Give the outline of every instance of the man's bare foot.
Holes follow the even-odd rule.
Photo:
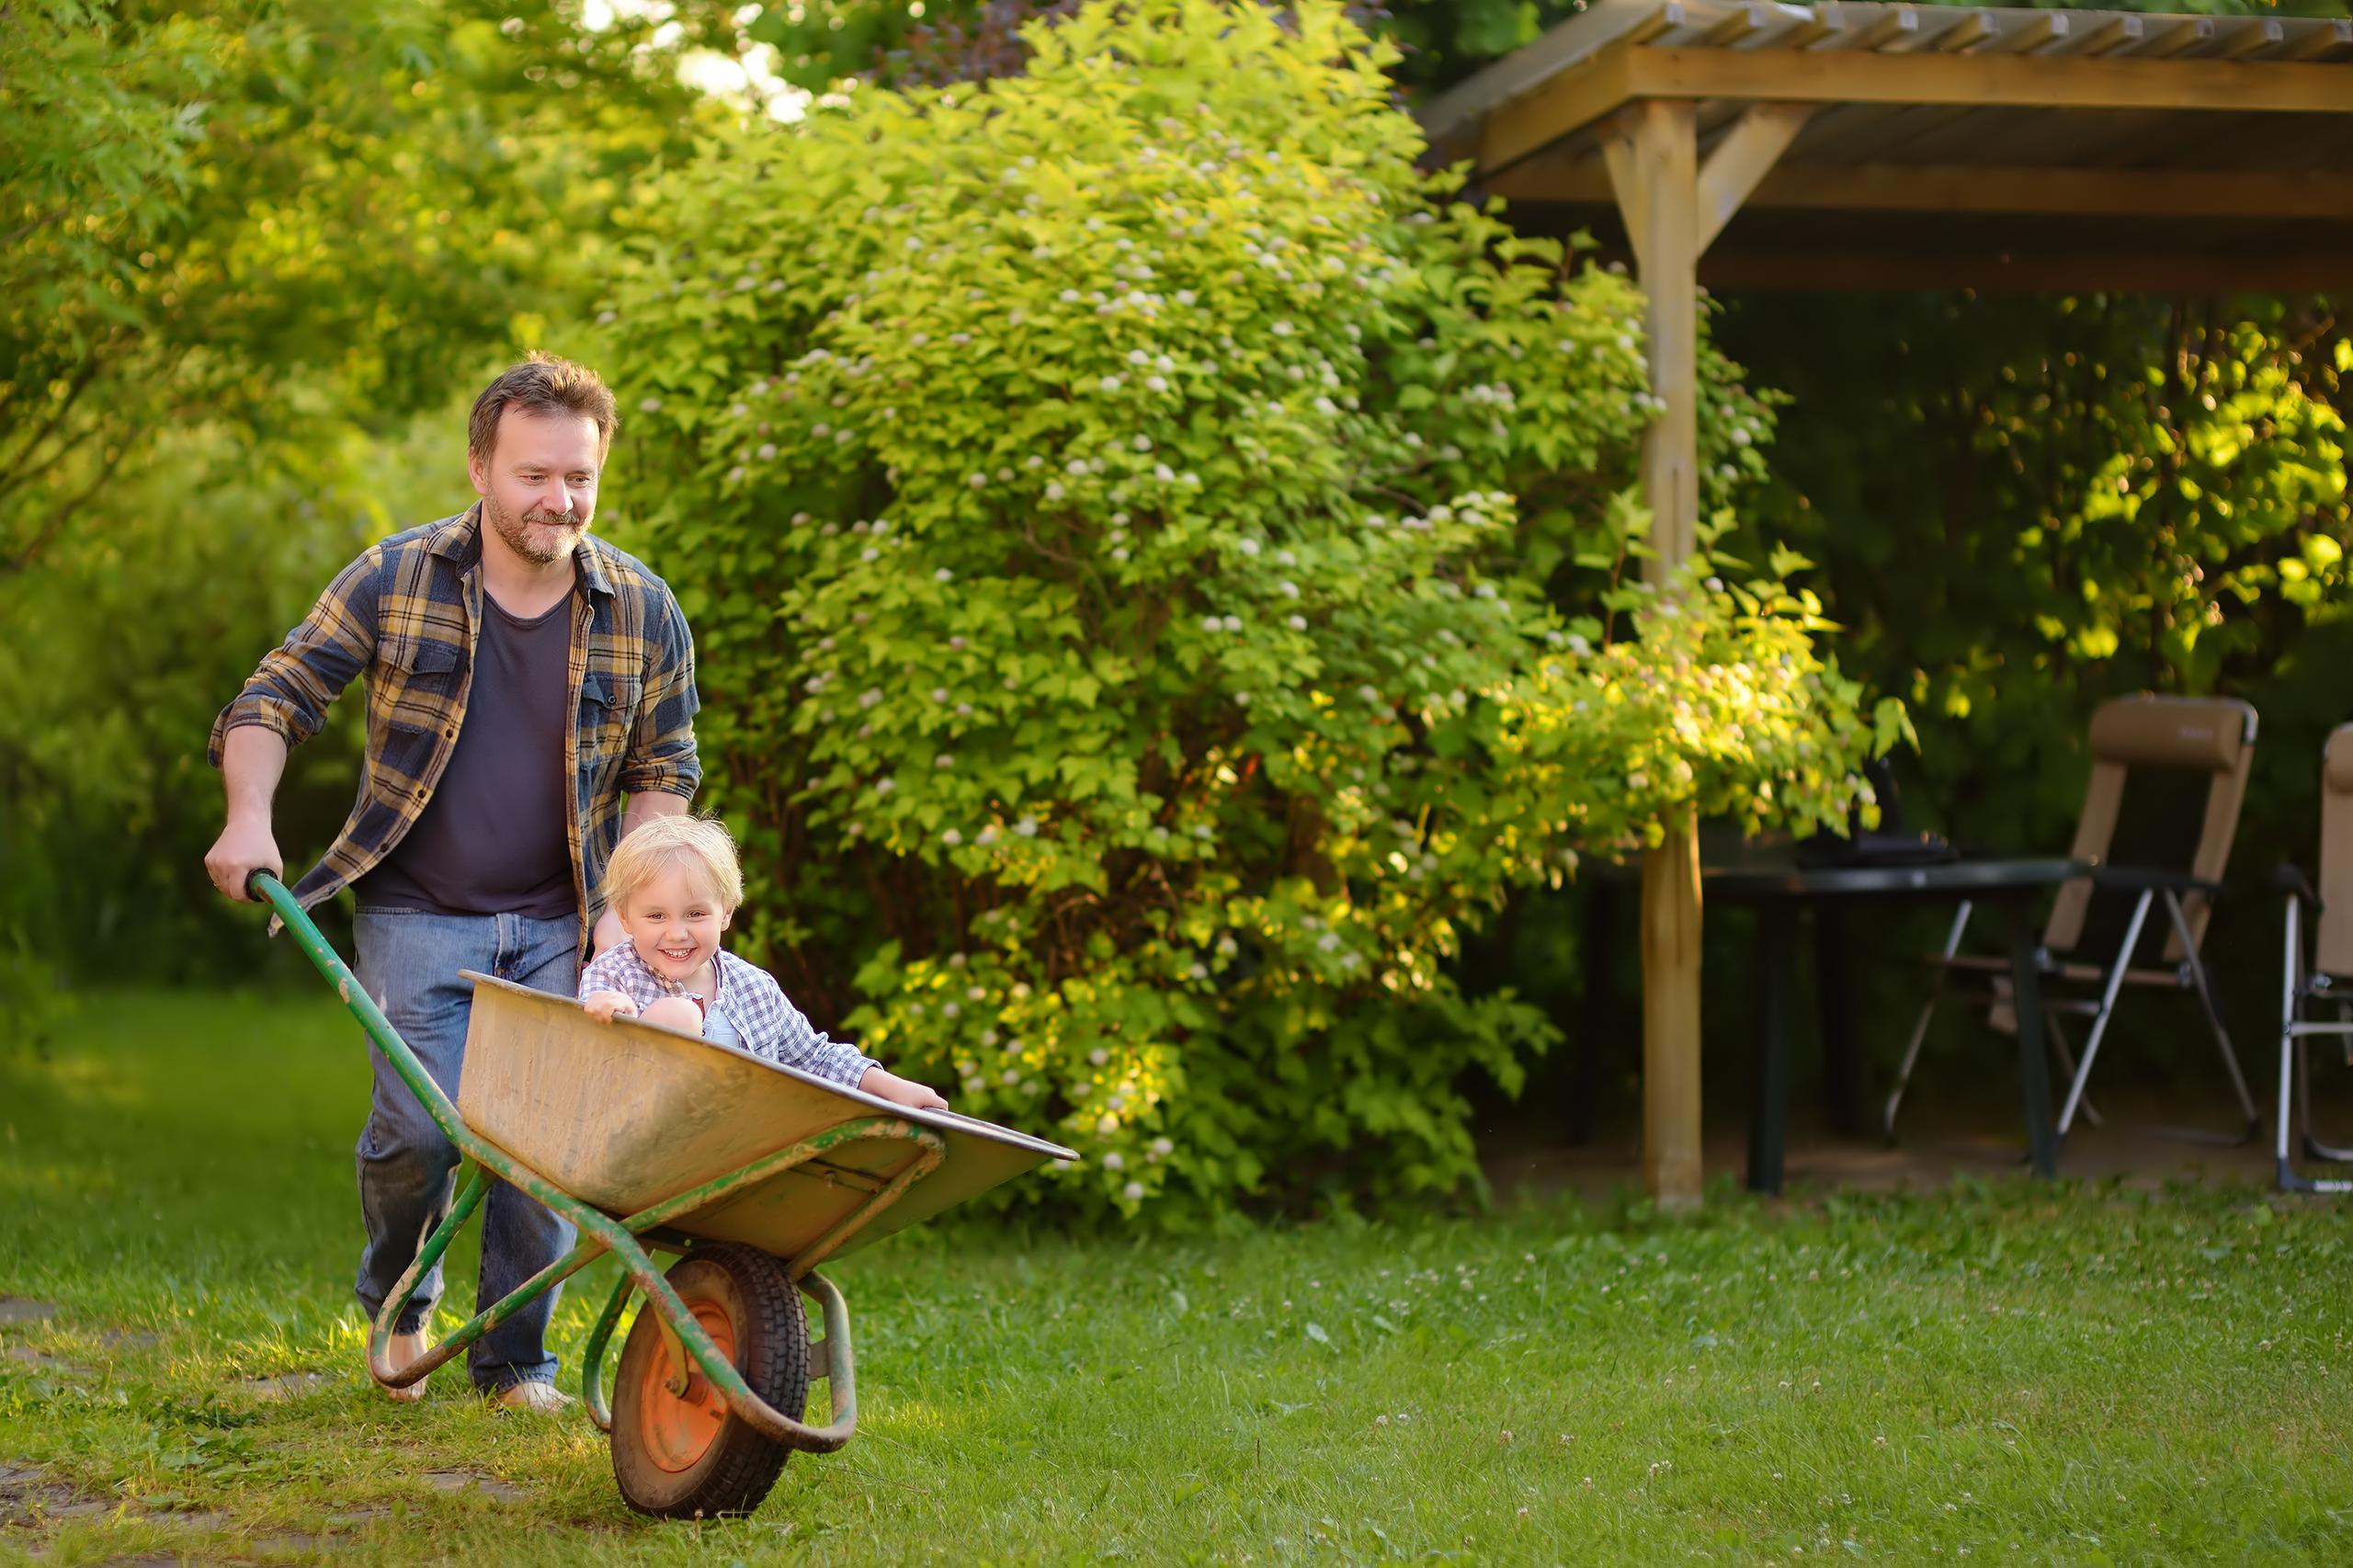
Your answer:
[[[522,1411],[539,1415],[558,1415],[575,1403],[574,1399],[555,1389],[551,1383],[543,1381],[525,1381],[511,1385],[496,1394],[496,1402],[503,1409]]]
[[[396,1333],[389,1337],[387,1358],[394,1371],[404,1369],[422,1357],[427,1349],[426,1335],[422,1332],[404,1334]],[[392,1400],[406,1403],[421,1401],[426,1395],[425,1380],[420,1380],[415,1383],[404,1387],[385,1386],[384,1391]]]

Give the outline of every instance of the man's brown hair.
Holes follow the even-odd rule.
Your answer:
[[[596,424],[600,438],[600,452],[607,451],[619,425],[615,396],[593,369],[535,349],[526,359],[503,372],[480,394],[472,410],[469,433],[470,456],[486,464],[492,456],[502,415],[510,406],[539,416],[570,415],[589,418]]]

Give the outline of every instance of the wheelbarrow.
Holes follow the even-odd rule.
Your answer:
[[[1061,1146],[949,1112],[914,1110],[693,1036],[629,1019],[591,1021],[574,1000],[464,971],[476,986],[457,1103],[453,1105],[280,881],[256,872],[250,889],[268,902],[461,1157],[455,1201],[376,1316],[367,1349],[371,1376],[387,1389],[414,1385],[526,1305],[608,1252],[624,1272],[596,1321],[583,1355],[583,1403],[609,1443],[618,1486],[630,1507],[665,1518],[746,1514],[768,1494],[791,1451],[835,1452],[855,1434],[856,1390],[849,1318],[841,1291],[814,1268],[1051,1160],[1078,1157]],[[577,1228],[574,1248],[400,1369],[386,1358],[393,1327],[423,1278],[481,1205],[493,1177],[511,1184]],[[646,1298],[623,1344],[608,1405],[602,1375],[608,1346],[632,1294]],[[832,1418],[820,1426],[803,1421],[812,1381],[828,1384]],[[820,1308],[824,1337],[809,1337],[803,1294]],[[652,1260],[656,1252],[679,1257],[665,1274]]]

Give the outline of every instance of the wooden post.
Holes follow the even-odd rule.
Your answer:
[[[1646,576],[1659,582],[1695,550],[1698,508],[1696,407],[1697,261],[1701,247],[1695,112],[1689,103],[1650,99],[1626,109],[1603,148],[1645,290],[1650,389],[1666,406],[1645,434],[1640,467],[1656,556],[1646,563]],[[1695,824],[1688,815],[1670,825],[1663,845],[1644,854],[1641,923],[1643,987],[1644,1173],[1649,1193],[1665,1209],[1696,1208],[1700,1199],[1700,892]]]
[[[1671,827],[1662,846],[1645,853],[1643,868],[1642,945],[1643,986],[1643,1164],[1646,1187],[1663,1210],[1688,1210],[1699,1206],[1702,1185],[1700,1084],[1700,998],[1701,897],[1695,824],[1688,816]]]
[[[1694,104],[1685,99],[1643,99],[1623,109],[1602,141],[1602,155],[1636,259],[1645,300],[1649,388],[1665,405],[1644,436],[1640,471],[1656,552],[1644,565],[1647,579],[1663,583],[1697,548],[1697,270],[1699,258],[1814,112],[1808,106],[1762,102],[1750,108],[1700,165]],[[1663,844],[1644,856],[1643,877],[1642,945],[1644,1000],[1644,1170],[1648,1189],[1664,1209],[1696,1208],[1701,1194],[1700,1028],[1701,891],[1695,822],[1688,812],[1667,825]]]
[[[1653,519],[1654,559],[1646,563],[1646,576],[1660,582],[1695,550],[1698,506],[1696,402],[1697,266],[1701,246],[1695,111],[1688,102],[1645,99],[1626,110],[1604,148],[1646,295],[1646,329],[1650,389],[1666,406],[1645,432],[1641,457],[1641,480]]]

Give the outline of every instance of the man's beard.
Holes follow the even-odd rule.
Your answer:
[[[549,565],[565,557],[585,528],[576,510],[555,516],[536,508],[526,510],[519,518],[494,498],[484,496],[483,513],[498,535],[516,554],[536,565]],[[565,529],[568,536],[553,546],[534,542],[529,531],[532,527],[554,527]]]

